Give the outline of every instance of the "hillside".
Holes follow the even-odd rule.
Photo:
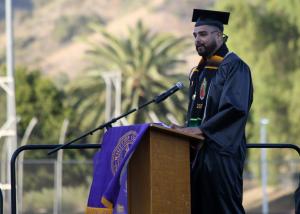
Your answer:
[[[181,2],[165,0],[143,1],[128,1],[114,0],[110,1],[102,0],[51,0],[53,1],[29,0],[25,1],[20,0],[15,2],[14,7],[15,12],[14,23],[15,47],[16,65],[25,65],[31,68],[40,69],[47,75],[54,76],[60,73],[66,73],[69,77],[73,77],[84,70],[86,63],[84,56],[87,46],[77,38],[84,35],[92,38],[94,36],[88,26],[89,22],[97,22],[105,26],[108,30],[121,36],[126,34],[128,26],[134,26],[139,19],[143,20],[148,27],[154,31],[165,32],[170,32],[179,35],[189,35],[192,27],[190,20],[191,11],[195,7],[207,7],[213,2],[212,0],[202,1],[201,4],[196,1],[187,1]],[[4,20],[2,19],[0,27],[0,63],[3,63],[5,59],[5,43]],[[3,17],[3,12],[4,4],[0,5],[0,17]],[[187,56],[187,60],[191,59]],[[195,61],[193,57],[191,61]]]

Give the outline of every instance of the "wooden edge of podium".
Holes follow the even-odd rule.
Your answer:
[[[203,143],[203,141],[199,136],[185,133],[175,129],[165,127],[155,124],[151,124],[150,127],[150,129],[159,130],[163,132],[172,133],[172,134],[177,136],[180,137],[188,138],[194,142],[201,143]]]

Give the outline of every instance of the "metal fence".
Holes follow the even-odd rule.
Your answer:
[[[11,195],[11,210],[13,214],[18,212],[23,214],[44,213],[62,213],[66,214],[71,213],[84,213],[85,208],[92,176],[92,160],[87,160],[83,161],[73,160],[64,161],[63,164],[62,188],[60,188],[62,198],[61,202],[57,200],[57,173],[55,170],[58,163],[55,159],[29,160],[26,158],[22,164],[24,168],[22,192],[20,189],[20,185],[17,181],[16,169],[17,157],[20,153],[26,150],[47,150],[57,147],[54,145],[28,145],[18,149],[14,154],[11,163],[12,184]],[[277,170],[277,174],[272,177],[272,182],[268,185],[269,203],[269,213],[294,213],[295,209],[294,200],[294,191],[297,187],[299,181],[298,174],[300,170],[299,154],[292,159],[288,159],[283,161],[268,160],[268,164],[269,168],[275,168],[280,165],[284,170]],[[259,174],[252,172],[249,168],[260,165],[259,160],[247,162],[244,177],[244,207],[248,213],[261,213],[262,205],[262,192]],[[298,146],[289,144],[270,144],[266,145],[258,144],[249,144],[247,148],[291,148],[295,150],[300,154]],[[66,149],[97,149],[101,145],[92,144],[90,145],[75,145]],[[77,171],[70,179],[70,173],[66,172],[70,169],[76,170],[77,167]],[[87,168],[91,169],[87,174],[85,169]],[[69,183],[71,178],[74,180],[73,184]],[[39,174],[36,172],[43,172]]]
[[[16,184],[16,161],[19,154],[24,151],[29,150],[47,150],[56,148],[62,146],[60,145],[26,145],[17,149],[14,153],[11,159],[10,168],[11,166],[11,212],[12,214],[16,214],[17,212],[16,199],[17,201]],[[75,149],[98,149],[102,146],[99,144],[78,144],[76,145],[71,145],[65,148],[64,149],[64,150]],[[47,211],[41,209],[40,213],[47,213]]]

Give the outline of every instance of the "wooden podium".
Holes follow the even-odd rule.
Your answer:
[[[143,137],[142,141],[133,155],[130,161],[128,171],[128,206],[130,214],[191,214],[190,193],[190,142],[198,142],[202,141],[195,135],[187,135],[180,132],[155,125],[151,125],[149,129]]]

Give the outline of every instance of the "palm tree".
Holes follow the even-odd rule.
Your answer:
[[[87,58],[91,63],[85,76],[89,78],[89,83],[84,85],[86,92],[79,94],[76,104],[77,108],[81,109],[80,113],[85,114],[89,112],[95,115],[90,117],[98,121],[104,113],[105,98],[104,91],[104,83],[101,76],[106,72],[111,71],[116,71],[121,72],[122,78],[122,112],[125,112],[142,104],[159,94],[177,82],[186,79],[186,76],[174,71],[174,67],[185,62],[178,57],[185,52],[188,44],[185,37],[177,38],[169,34],[153,33],[148,29],[139,21],[134,29],[129,29],[129,33],[127,38],[119,38],[108,32],[102,27],[98,25],[91,25],[95,32],[102,36],[102,42],[98,43],[85,40],[89,43],[90,47],[87,53]],[[172,113],[178,121],[183,121],[185,104],[184,105],[185,97],[183,93],[177,93],[167,100],[158,105],[152,105],[142,111],[131,115],[126,118],[131,123],[139,123],[147,121],[149,109],[157,114],[161,121],[166,121],[165,116],[168,113]],[[88,92],[89,96],[85,96]],[[79,91],[78,86],[76,90]]]

